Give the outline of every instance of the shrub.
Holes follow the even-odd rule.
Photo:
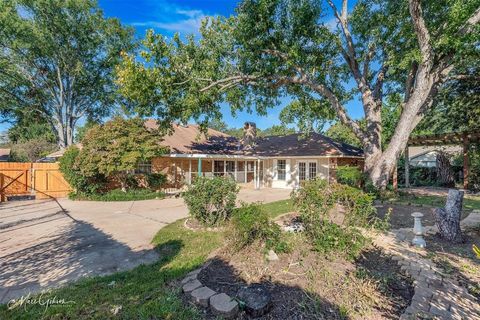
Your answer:
[[[345,185],[337,184],[329,185],[326,180],[316,179],[305,183],[304,187],[292,193],[292,197],[296,210],[301,214],[301,218],[305,228],[306,233],[312,242],[316,250],[326,253],[333,251],[344,252],[349,258],[353,258],[358,254],[365,244],[366,240],[357,227],[375,227],[384,226],[381,220],[376,217],[376,210],[373,206],[373,196],[365,193],[359,189]],[[345,216],[341,225],[332,222],[331,214],[335,204],[343,205],[345,209]]]
[[[70,146],[65,152],[63,156],[59,159],[59,168],[63,175],[65,179],[76,192],[86,194],[91,194],[97,192],[105,186],[106,180],[104,176],[98,173],[94,174],[90,177],[86,177],[81,171],[78,166],[77,160],[80,152],[79,148],[75,146]]]
[[[161,188],[167,181],[167,178],[165,174],[159,173],[151,173],[145,175],[145,179],[147,183],[147,185],[150,189],[157,190]]]
[[[266,249],[273,249],[278,252],[284,252],[288,250],[288,245],[281,238],[281,230],[279,226],[270,220],[267,212],[263,210],[260,204],[242,204],[242,207],[236,210],[232,217],[229,236],[236,248],[240,249],[249,245],[250,245],[256,241],[259,241],[265,244]]]
[[[338,166],[336,170],[336,178],[339,183],[347,185],[353,187],[360,187],[362,184],[363,179],[363,175],[361,171],[358,167],[348,166]]]
[[[238,193],[239,189],[234,180],[230,178],[218,177],[209,178],[207,177],[197,177],[194,181],[182,195],[188,208],[190,215],[201,223],[206,226],[216,226],[224,222],[229,219],[235,206],[236,197]]]

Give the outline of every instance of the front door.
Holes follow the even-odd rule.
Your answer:
[[[305,160],[304,162],[303,160],[298,162],[298,179],[299,181],[312,180],[316,178],[317,174],[317,162],[315,161]]]

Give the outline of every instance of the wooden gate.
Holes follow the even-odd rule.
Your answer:
[[[0,164],[0,189],[1,201],[5,201],[7,196],[18,195],[35,195],[35,199],[66,197],[71,190],[71,188],[64,178],[60,171],[57,163],[25,163],[5,162]]]

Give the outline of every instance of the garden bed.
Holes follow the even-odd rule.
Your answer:
[[[266,261],[263,250],[256,244],[235,253],[225,248],[218,252],[200,273],[198,278],[202,284],[219,293],[225,293],[232,297],[236,297],[240,289],[248,284],[259,283],[268,289],[272,297],[272,307],[269,313],[258,319],[315,319],[319,318],[336,319],[389,319],[398,318],[409,304],[413,293],[412,281],[401,273],[396,262],[376,248],[370,247],[355,261],[348,261],[340,257],[325,256],[313,251],[302,234],[291,234],[294,250],[287,254],[281,254],[278,261]],[[248,319],[246,313],[240,313],[238,319]],[[207,312],[206,319],[216,319],[214,315]]]
[[[435,217],[433,211],[433,207],[426,206],[422,207],[413,205],[401,204],[393,204],[385,203],[376,205],[377,214],[381,219],[386,215],[391,207],[390,219],[391,229],[408,228],[413,228],[414,220],[411,214],[414,212],[420,212],[424,214],[422,221],[422,226],[431,226],[435,225]],[[468,216],[470,211],[462,211],[462,219]]]

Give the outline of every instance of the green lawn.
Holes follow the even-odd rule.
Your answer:
[[[282,200],[265,204],[262,205],[265,211],[268,212],[271,218],[274,218],[282,214],[287,213],[293,211],[293,204],[292,200],[288,199],[286,200]]]
[[[445,206],[446,197],[440,196],[435,196],[415,195],[407,193],[400,193],[398,197],[391,201],[402,203],[409,203],[437,207],[441,207]],[[480,196],[475,196],[467,195],[464,199],[464,210],[480,210]]]
[[[75,304],[51,306],[45,310],[45,306],[30,305],[12,310],[8,310],[6,305],[0,306],[0,319],[114,319],[183,319],[187,320],[201,318],[196,309],[186,307],[180,299],[178,290],[167,285],[173,279],[179,278],[204,263],[209,253],[222,245],[224,237],[222,233],[202,231],[190,231],[183,227],[184,220],[180,220],[160,230],[152,240],[161,256],[161,260],[151,265],[138,267],[130,271],[118,273],[109,276],[89,278],[50,292],[42,297],[43,301],[54,297],[68,301],[74,301]],[[272,217],[292,210],[291,201],[284,200],[263,205]],[[115,317],[111,310],[120,305],[121,309]]]
[[[158,192],[147,189],[131,189],[124,192],[119,189],[114,189],[102,194],[93,194],[71,193],[69,196],[70,199],[75,200],[98,201],[135,201],[155,199],[161,199],[165,197],[165,194],[162,192]]]

